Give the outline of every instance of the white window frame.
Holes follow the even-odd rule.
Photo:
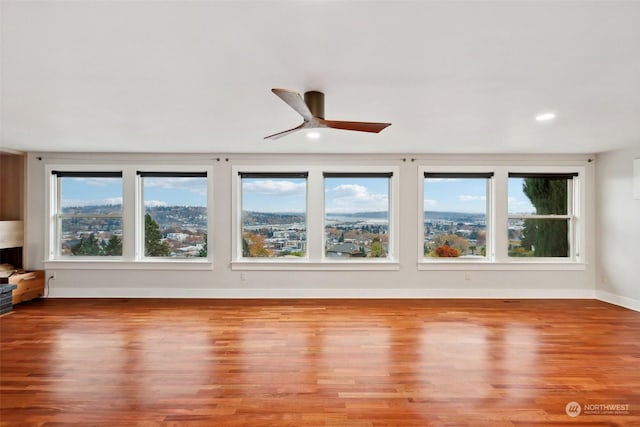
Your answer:
[[[232,220],[232,228],[233,232],[232,247],[233,260],[237,263],[245,263],[258,265],[275,263],[284,264],[297,264],[309,261],[309,176],[306,177],[305,193],[305,213],[307,244],[307,249],[304,256],[297,259],[274,257],[244,257],[242,254],[242,243],[243,234],[242,225],[243,198],[241,173],[246,173],[265,174],[265,178],[268,174],[308,173],[307,168],[286,166],[278,167],[266,167],[249,166],[245,167],[232,167],[233,177],[232,205],[234,209]]]
[[[136,260],[153,263],[163,262],[176,263],[184,263],[213,262],[213,250],[212,239],[213,209],[214,211],[212,186],[213,168],[210,166],[199,165],[177,166],[173,165],[169,166],[165,165],[145,165],[136,167],[136,232],[135,255]],[[170,257],[149,257],[145,256],[145,225],[144,218],[145,216],[143,178],[137,172],[165,172],[172,173],[205,172],[207,175],[207,257],[196,257],[186,258],[178,257],[174,258]]]
[[[56,164],[45,164],[45,196],[47,201],[45,217],[45,227],[44,246],[48,249],[44,265],[46,269],[102,270],[106,268],[124,270],[212,270],[214,266],[214,196],[213,191],[214,169],[210,163],[190,162],[151,164],[132,164],[127,162],[117,163],[110,162],[91,164],[79,161],[74,163]],[[144,258],[144,210],[141,183],[137,175],[137,170],[147,170],[173,172],[207,171],[207,258]],[[56,230],[57,211],[60,202],[57,176],[51,174],[53,170],[85,172],[105,172],[122,171],[123,197],[122,225],[123,231],[123,255],[119,257],[110,256],[96,257],[62,256],[56,249],[60,242],[60,237]]]
[[[530,168],[521,168],[509,168],[509,173],[515,173],[566,174],[577,173],[577,176],[570,180],[567,189],[567,214],[556,214],[540,215],[536,214],[526,215],[514,215],[507,213],[507,229],[508,227],[508,221],[512,219],[563,219],[569,221],[568,231],[569,249],[569,257],[512,257],[507,255],[512,262],[525,263],[539,263],[543,262],[550,263],[574,263],[581,262],[581,236],[583,236],[585,231],[582,227],[582,222],[580,218],[583,197],[581,189],[582,187],[581,182],[585,172],[579,168],[555,168],[531,171]],[[507,190],[509,183],[509,177],[507,174]],[[508,252],[508,237],[506,244]]]
[[[494,262],[495,256],[494,250],[495,238],[495,216],[493,213],[494,187],[494,176],[487,178],[486,189],[486,199],[485,203],[486,209],[486,256],[475,258],[442,258],[428,257],[424,256],[424,235],[425,231],[424,222],[424,189],[425,173],[446,173],[457,174],[490,173],[494,174],[494,168],[490,167],[472,167],[450,166],[419,166],[419,194],[418,243],[418,265],[435,264],[477,264]]]
[[[585,249],[586,222],[581,213],[586,211],[585,185],[586,169],[583,163],[578,164],[571,162],[550,166],[516,160],[512,164],[496,165],[475,163],[452,165],[445,162],[435,162],[431,164],[422,164],[418,166],[418,190],[419,206],[417,218],[418,242],[417,249],[417,269],[421,271],[442,270],[507,270],[511,271],[534,270],[586,270],[584,247]],[[442,172],[459,173],[494,172],[490,190],[487,195],[488,202],[487,219],[487,258],[483,260],[467,260],[457,259],[451,260],[436,258],[427,259],[423,255],[423,246],[424,226],[423,222],[424,190],[424,172]],[[538,257],[524,258],[508,256],[508,175],[510,173],[578,173],[578,177],[574,180],[574,189],[572,197],[574,218],[572,230],[572,241],[571,245],[574,256],[570,258],[552,258]]]
[[[65,260],[77,260],[81,261],[85,260],[89,261],[104,260],[116,261],[124,259],[124,240],[127,236],[128,232],[125,223],[125,201],[124,194],[125,180],[122,168],[117,166],[109,167],[85,169],[84,167],[77,167],[73,166],[68,168],[50,168],[47,172],[47,177],[50,181],[51,194],[55,196],[49,198],[49,213],[48,236],[52,236],[47,246],[50,258]],[[122,194],[123,199],[121,219],[123,234],[122,238],[123,248],[123,256],[75,256],[64,255],[61,253],[62,225],[62,220],[66,217],[71,217],[67,214],[62,214],[60,181],[56,171],[63,172],[77,172],[89,174],[95,174],[97,178],[101,173],[118,172],[122,174],[121,178]],[[91,215],[92,218],[109,217],[106,215]],[[78,217],[88,217],[85,214]]]
[[[387,169],[379,167],[359,167],[357,171],[353,168],[323,168],[323,185],[322,200],[323,204],[322,223],[322,261],[326,263],[392,263],[397,261],[398,241],[396,237],[397,233],[396,221],[397,215],[397,200],[398,188],[397,183],[398,181],[397,176],[399,172],[396,168],[388,167]],[[346,179],[349,174],[362,174],[364,179],[369,174],[373,174],[380,173],[384,174],[389,173],[388,182],[388,249],[387,256],[383,258],[359,258],[355,259],[347,258],[342,259],[329,257],[326,256],[326,237],[325,233],[326,221],[326,213],[324,204],[326,196],[326,182],[324,173],[339,174],[344,174]],[[365,171],[364,169],[370,169]]]
[[[398,229],[397,223],[399,202],[399,168],[395,166],[355,166],[351,165],[337,166],[307,165],[274,165],[268,166],[249,164],[232,166],[232,270],[305,270],[309,271],[346,270],[399,270]],[[324,257],[324,205],[325,201],[323,172],[344,173],[364,173],[391,172],[389,191],[390,204],[389,209],[389,253],[387,258],[379,259],[335,260]],[[307,249],[306,256],[300,259],[256,258],[242,258],[241,246],[242,224],[242,182],[239,172],[254,173],[278,173],[307,172]]]

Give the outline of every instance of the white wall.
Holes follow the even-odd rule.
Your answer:
[[[206,271],[105,269],[101,270],[73,269],[49,269],[47,276],[55,272],[56,278],[50,281],[49,295],[56,297],[335,297],[381,297],[536,298],[595,298],[595,268],[593,247],[595,243],[595,199],[593,163],[587,163],[588,156],[522,156],[442,155],[438,156],[412,155],[372,155],[365,159],[360,155],[281,155],[275,156],[223,155],[221,161],[216,161],[214,155],[141,155],[42,153],[30,153],[28,157],[26,263],[31,270],[44,268],[46,213],[45,170],[46,164],[101,161],[105,162],[168,161],[179,158],[191,161],[209,158],[214,167],[214,269]],[[374,164],[397,165],[400,171],[400,190],[399,271],[239,271],[231,269],[231,170],[233,165],[246,164],[340,164],[370,165]],[[426,162],[446,163],[453,165],[467,164],[504,165],[586,165],[586,208],[585,263],[577,269],[561,265],[522,267],[485,270],[478,268],[418,271],[417,267],[418,253],[418,167]],[[241,282],[241,272],[247,280]]]
[[[598,203],[597,212],[597,271],[596,282],[598,298],[634,309],[640,311],[640,200],[634,199],[633,178],[633,160],[640,157],[640,143],[625,149],[599,154],[596,161],[597,188],[596,186]]]

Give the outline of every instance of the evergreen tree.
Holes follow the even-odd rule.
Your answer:
[[[208,238],[207,233],[204,233],[204,240],[202,249],[200,249],[198,256],[201,257],[207,257],[208,247]]]
[[[242,256],[245,257],[249,257],[250,255],[249,248],[249,244],[245,237],[243,235],[242,242]]]
[[[79,256],[98,256],[102,254],[101,246],[95,235],[96,234],[91,233],[87,238],[81,238],[80,242],[75,245],[71,248],[71,254]]]
[[[103,246],[103,255],[110,256],[122,256],[122,241],[117,235],[112,235],[108,242]]]
[[[524,221],[521,245],[528,250],[532,250],[535,257],[566,257],[569,253],[568,230],[568,222],[563,219],[546,219],[542,220],[528,219]],[[538,215],[555,214],[567,214],[567,178],[526,178],[523,183],[523,192],[529,199],[535,208]]]
[[[170,255],[170,249],[166,242],[162,241],[162,235],[159,229],[159,225],[149,214],[145,214],[145,256],[152,257],[165,257]]]

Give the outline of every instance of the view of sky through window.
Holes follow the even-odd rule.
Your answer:
[[[389,250],[389,177],[371,177],[325,177],[325,256],[333,259],[372,258],[387,258]]]
[[[70,207],[93,206],[118,205],[122,204],[122,178],[87,178],[65,177],[60,179],[61,205],[63,208]]]
[[[527,196],[524,194],[523,189],[524,178],[509,178],[508,195],[508,214],[533,214],[537,211]]]
[[[389,178],[327,178],[325,181],[325,211],[332,214],[343,213],[368,212],[376,212],[387,211],[389,206],[389,199],[388,195],[389,187]]]
[[[145,206],[207,206],[207,184],[206,179],[198,178],[176,178],[145,178]],[[122,204],[122,180],[111,178],[61,178],[61,201],[62,207],[68,207],[110,205]]]
[[[163,177],[144,177],[144,203],[145,207],[152,206],[197,206],[206,207],[207,203],[207,178],[173,177],[169,178]]]
[[[279,178],[275,179],[257,178],[243,178],[242,183],[242,192],[243,196],[242,207],[243,211],[264,212],[301,213],[306,211],[306,178]]]
[[[464,177],[464,173],[458,176],[442,177],[431,176],[424,179],[424,230],[423,255],[427,258],[463,258],[486,257],[487,215],[487,177]]]

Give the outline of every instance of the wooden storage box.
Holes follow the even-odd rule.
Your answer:
[[[8,283],[18,286],[13,291],[12,301],[13,305],[33,299],[41,297],[44,295],[44,271],[40,270],[21,273],[15,273],[8,278]]]

